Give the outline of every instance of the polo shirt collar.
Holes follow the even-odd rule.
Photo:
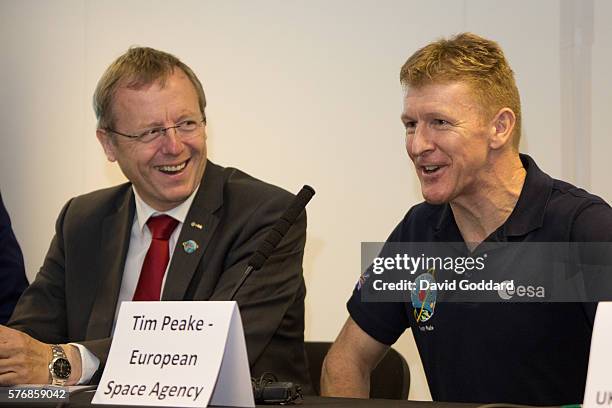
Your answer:
[[[541,171],[532,158],[525,154],[520,154],[520,159],[527,173],[524,184],[515,207],[507,220],[499,231],[503,237],[516,236],[523,236],[543,225],[546,208],[552,192],[553,179],[545,173]],[[435,234],[441,240],[451,242],[462,238],[454,219],[450,205],[446,203],[441,206],[438,219],[435,225]]]
[[[509,218],[504,225],[503,235],[508,236],[523,236],[536,229],[542,227],[548,202],[552,193],[553,179],[541,170],[530,156],[524,154],[520,154],[520,158],[527,173],[523,187],[517,203]]]

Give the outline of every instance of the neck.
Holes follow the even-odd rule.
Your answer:
[[[521,192],[526,175],[526,171],[523,166],[518,155],[514,154],[506,159],[506,164],[491,166],[489,170],[483,173],[483,177],[478,184],[478,189],[473,194],[459,197],[450,203],[456,223],[468,248],[473,249],[504,223],[513,211]]]

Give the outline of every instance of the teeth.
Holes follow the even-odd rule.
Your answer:
[[[165,165],[167,166],[158,166],[158,169],[162,171],[171,172],[176,172],[181,170],[184,169],[187,163],[188,162],[186,162],[181,163],[181,164],[173,166]]]
[[[425,170],[428,171],[433,171],[439,168],[439,166],[424,166]]]

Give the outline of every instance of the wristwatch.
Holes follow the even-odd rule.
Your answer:
[[[71,373],[71,366],[69,361],[62,347],[56,344],[52,345],[51,344],[52,356],[51,362],[48,365],[50,377],[50,381],[52,385],[61,386],[65,385]]]

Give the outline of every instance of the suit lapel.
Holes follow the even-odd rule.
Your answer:
[[[208,160],[205,170],[203,179],[182,227],[172,258],[161,300],[183,300],[188,287],[213,236],[219,222],[219,217],[214,213],[223,204],[223,169]],[[193,243],[197,244],[197,249],[192,252],[184,248]]]
[[[110,336],[115,314],[129,243],[135,208],[133,191],[130,187],[118,201],[118,208],[116,212],[106,217],[102,223],[102,231],[100,241],[100,246],[96,263],[98,271],[99,282],[93,307],[87,330],[86,339],[98,339]]]

